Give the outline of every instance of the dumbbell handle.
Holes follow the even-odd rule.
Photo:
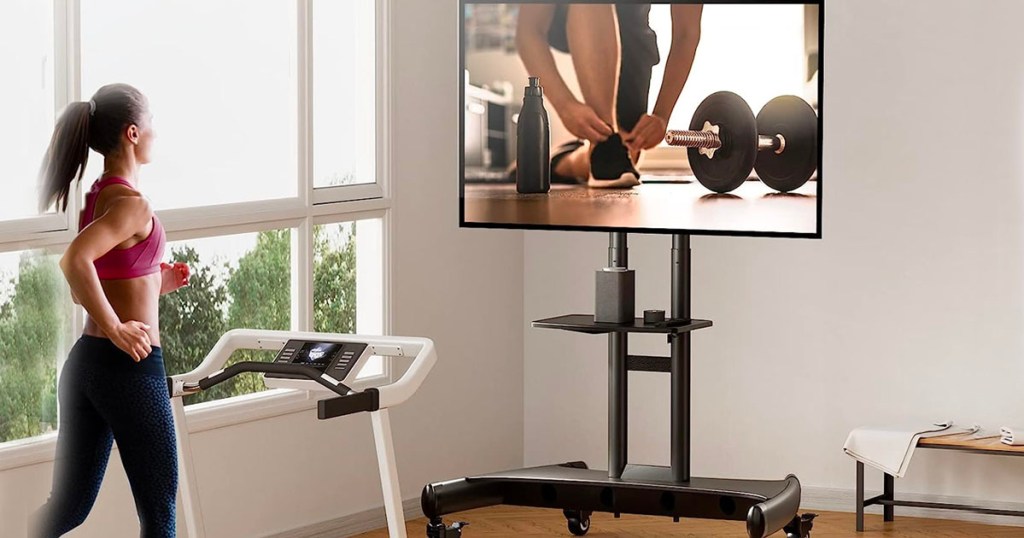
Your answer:
[[[720,136],[716,133],[709,131],[671,130],[667,132],[666,141],[670,146],[677,146],[710,149],[720,149],[722,145]]]
[[[711,131],[669,130],[665,139],[669,145],[705,149],[720,149],[722,145],[720,134]],[[779,154],[785,149],[785,139],[780,135],[773,136],[759,135],[758,140],[758,150],[772,150]]]

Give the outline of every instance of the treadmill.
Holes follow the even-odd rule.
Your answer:
[[[195,370],[168,378],[176,433],[180,472],[179,489],[188,533],[191,538],[205,538],[206,533],[193,462],[189,432],[185,418],[183,397],[212,387],[242,373],[255,372],[263,374],[267,388],[284,388],[307,391],[317,400],[317,413],[320,420],[365,412],[370,413],[390,538],[407,538],[388,409],[403,403],[417,391],[436,361],[433,342],[425,338],[355,335],[303,332],[235,329],[225,333]],[[358,391],[346,385],[344,381],[355,378],[371,356],[392,357],[413,357],[410,366],[400,378],[385,385]],[[273,362],[241,362],[223,367],[233,352],[242,349],[279,351]]]
[[[789,538],[809,538],[815,514],[798,515],[801,496],[800,481],[792,474],[781,480],[753,480],[691,477],[690,466],[690,390],[691,332],[713,326],[711,321],[690,317],[690,236],[677,233],[672,243],[672,310],[670,319],[650,324],[639,318],[632,323],[616,324],[595,322],[593,315],[575,314],[534,321],[532,327],[608,336],[609,399],[608,420],[608,470],[594,470],[579,461],[460,478],[426,485],[421,494],[421,507],[429,520],[425,531],[428,538],[460,538],[466,523],[444,524],[443,515],[499,504],[557,509],[563,510],[569,532],[580,537],[589,531],[592,512],[612,513],[617,517],[622,513],[671,517],[675,521],[687,518],[745,521],[749,538],[764,538],[782,529]],[[669,373],[671,389],[671,466],[628,465],[627,460],[627,376],[630,371]],[[670,357],[629,355],[627,339],[629,333],[653,333],[666,335],[670,348]],[[626,233],[610,233],[609,267],[627,267]]]

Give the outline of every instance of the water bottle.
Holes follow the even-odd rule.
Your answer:
[[[538,77],[529,77],[529,85],[525,90],[525,95],[517,126],[517,191],[524,194],[547,193],[550,189],[550,163],[549,122],[543,99],[543,91]]]

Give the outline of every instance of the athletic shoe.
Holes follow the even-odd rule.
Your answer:
[[[640,184],[639,175],[630,157],[628,149],[624,144],[619,134],[615,133],[606,140],[595,145],[590,158],[591,166],[591,173],[588,183],[589,187],[600,188],[629,188]]]

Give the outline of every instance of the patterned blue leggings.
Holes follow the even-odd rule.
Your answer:
[[[173,537],[175,533],[175,503],[177,487],[177,465],[174,427],[161,349],[155,346],[147,358],[137,364],[108,339],[83,335],[73,348],[63,368],[59,386],[59,426],[53,486],[47,504],[41,508],[38,529],[40,538],[59,537],[84,522],[98,494],[109,458],[112,442],[116,442],[134,497],[143,538]]]

